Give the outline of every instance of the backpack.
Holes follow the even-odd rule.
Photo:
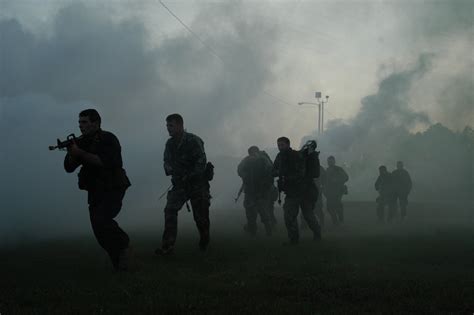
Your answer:
[[[300,153],[303,157],[305,161],[306,172],[305,175],[306,178],[310,178],[312,179],[319,178],[320,174],[320,170],[319,151],[316,151],[317,145],[316,140],[309,140],[305,144],[300,151]]]
[[[319,152],[315,151],[316,152],[313,152],[308,155],[304,156],[306,165],[306,172],[305,177],[315,179],[315,178],[319,178],[320,174],[320,169]]]
[[[214,176],[214,166],[211,162],[207,162],[205,169],[203,175],[204,173],[204,178],[208,181],[212,181]]]

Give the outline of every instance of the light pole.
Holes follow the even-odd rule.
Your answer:
[[[314,105],[318,106],[318,134],[322,134],[324,131],[324,106],[328,101],[329,97],[330,96],[326,95],[325,100],[321,98],[321,92],[317,92],[316,91],[315,96],[317,100],[317,103],[309,102],[299,102],[298,105],[302,105],[306,104],[310,105]]]
[[[321,134],[321,105],[320,103],[304,102],[299,102],[298,105],[303,105],[307,104],[310,105],[314,105],[318,106],[318,134]]]
[[[322,92],[315,92],[315,97],[320,105],[321,117],[321,133],[324,133],[324,105],[328,103],[329,98],[329,94],[325,96],[325,101],[321,96]]]

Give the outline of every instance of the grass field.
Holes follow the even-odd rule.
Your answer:
[[[213,209],[212,246],[207,253],[200,253],[197,248],[197,231],[187,224],[181,227],[175,255],[170,257],[159,257],[152,255],[163,227],[157,223],[155,232],[149,228],[130,231],[134,247],[135,271],[126,273],[113,274],[104,254],[92,237],[63,239],[21,245],[0,250],[0,314],[161,314],[168,313],[211,314],[263,314],[390,313],[474,313],[474,223],[472,211],[468,205],[443,205],[413,204],[408,221],[379,226],[375,224],[373,203],[349,203],[346,207],[346,225],[335,228],[327,221],[322,243],[312,242],[310,232],[303,232],[301,243],[297,246],[284,245],[287,235],[281,219],[281,210],[277,210],[280,220],[277,233],[271,239],[262,235],[255,238],[248,237],[242,233],[243,211],[227,213]],[[190,215],[183,210],[180,215],[188,220]]]

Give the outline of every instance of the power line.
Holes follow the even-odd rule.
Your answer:
[[[160,4],[180,23],[183,27],[199,41],[203,46],[207,48],[210,53],[215,57],[218,58],[225,66],[225,63],[223,59],[218,55],[212,47],[207,44],[188,26],[170,9],[161,1],[163,0],[159,0]],[[273,98],[279,102],[283,104],[293,106],[289,101],[285,100],[280,97],[278,97],[271,93],[265,90],[261,92]]]
[[[217,58],[223,63],[225,63],[224,62],[220,56],[208,45],[189,27],[175,14],[160,0],[159,0],[160,4],[184,27],[191,34],[204,46],[206,47],[213,56]]]

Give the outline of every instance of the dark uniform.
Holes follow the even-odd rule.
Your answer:
[[[246,229],[250,234],[255,234],[257,230],[257,215],[260,215],[260,218],[265,227],[267,235],[271,235],[272,227],[269,210],[269,195],[273,181],[272,172],[272,164],[267,161],[265,157],[259,152],[258,154],[245,157],[239,164],[237,169],[238,175],[242,178],[244,191],[245,195],[244,200],[244,206],[246,211],[247,223]]]
[[[383,222],[385,218],[385,212],[384,214],[385,207],[388,207],[388,220],[391,221],[396,214],[396,209],[394,205],[394,195],[393,176],[387,171],[384,173],[379,175],[375,183],[375,190],[379,192],[379,195],[376,200],[377,206],[376,210],[378,219],[381,222]]]
[[[405,169],[401,168],[402,169],[397,169],[392,172],[393,181],[394,189],[394,196],[395,208],[399,201],[401,212],[401,218],[405,218],[406,214],[407,207],[408,201],[408,196],[410,192],[412,187],[412,183],[411,178],[409,174]]]
[[[343,195],[347,193],[347,188],[345,184],[349,179],[347,174],[342,167],[336,165],[330,166],[326,169],[326,179],[324,189],[324,193],[326,197],[327,205],[327,209],[331,216],[334,224],[342,223],[344,220],[344,210],[342,200]]]
[[[266,199],[267,213],[269,216],[270,223],[275,226],[277,222],[274,212],[274,205],[278,198],[278,190],[274,183],[273,170],[273,162],[265,151],[259,151],[259,155],[265,159],[267,165],[270,169],[269,175],[267,179],[268,181],[268,189],[266,193]]]
[[[78,175],[79,179],[79,188],[88,191],[88,197],[90,220],[94,234],[99,244],[106,250],[110,257],[115,268],[118,267],[120,252],[128,247],[129,243],[129,237],[118,225],[114,219],[120,211],[122,206],[122,202],[126,189],[130,186],[130,182],[123,168],[120,143],[114,134],[101,130],[92,136],[84,137],[77,141],[78,147],[87,152],[98,155],[103,165],[102,167],[95,166],[73,161],[68,153],[64,161],[64,167],[67,172],[73,172],[78,166],[82,164],[81,170]]]
[[[314,199],[316,199],[315,205],[314,210],[315,208],[315,214],[321,227],[324,226],[324,216],[323,209],[322,192],[323,184],[325,180],[326,173],[325,169],[321,166],[319,166],[319,177],[314,179],[313,178],[314,183],[309,183],[311,186],[315,185],[316,189],[313,186],[312,190],[314,195],[315,193]],[[301,222],[300,226],[302,230],[309,228],[301,213],[300,218]]]
[[[300,152],[290,149],[280,152],[277,156],[274,163],[274,175],[279,177],[278,183],[279,189],[285,193],[285,199],[283,207],[285,223],[287,228],[289,238],[291,243],[297,243],[299,239],[299,233],[297,219],[299,208],[301,208],[302,214],[313,234],[315,239],[320,239],[321,235],[320,227],[314,213],[314,206],[317,196],[317,191],[315,199],[315,186],[312,178],[307,178],[305,160]]]
[[[162,240],[162,248],[166,249],[174,246],[177,235],[177,222],[178,212],[188,200],[190,200],[194,219],[200,235],[200,244],[201,249],[205,249],[209,242],[209,236],[210,222],[209,218],[210,196],[210,188],[209,183],[204,174],[207,161],[204,149],[204,143],[198,136],[185,132],[181,139],[170,138],[167,142],[164,154],[164,166],[166,174],[172,176],[171,180],[173,186],[167,195],[167,203],[165,207],[165,227]]]
[[[315,209],[315,213],[318,219],[321,226],[324,226],[324,221],[323,202],[323,198],[322,194],[324,187],[326,179],[326,171],[321,165],[320,168],[320,177],[314,181],[318,190],[318,198],[316,202]]]

